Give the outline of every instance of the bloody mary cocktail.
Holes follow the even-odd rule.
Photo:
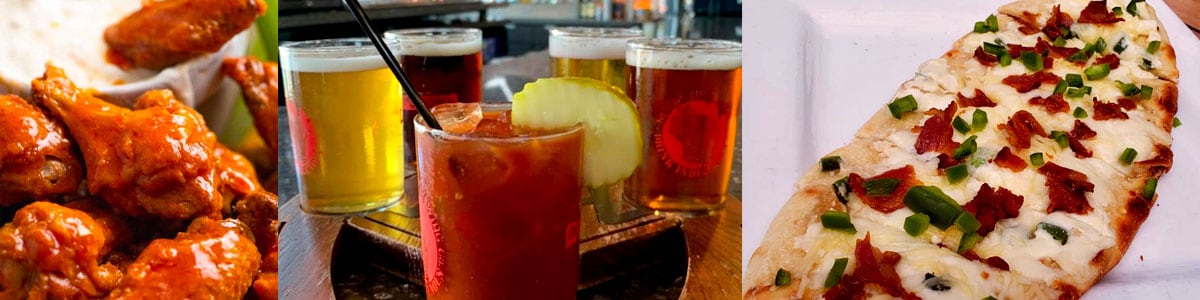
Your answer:
[[[417,147],[422,251],[426,292],[429,299],[570,299],[574,297],[579,275],[579,231],[583,129],[580,125],[563,130],[533,130],[513,126],[509,117],[510,105],[482,104],[482,118],[470,112],[477,104],[455,104],[434,107],[435,114],[468,116],[456,121],[438,121],[447,131],[429,129],[419,117],[414,123]]]

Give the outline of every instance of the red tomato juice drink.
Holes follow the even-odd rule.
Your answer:
[[[579,274],[579,232],[583,127],[579,126],[561,130],[537,130],[514,127],[509,117],[511,106],[507,104],[446,104],[434,108],[435,114],[456,117],[438,118],[445,131],[430,129],[420,117],[414,123],[417,147],[421,235],[426,293],[429,299],[572,299],[575,295]]]

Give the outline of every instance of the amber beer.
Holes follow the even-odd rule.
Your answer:
[[[383,209],[400,201],[403,191],[403,123],[396,117],[402,111],[402,99],[396,91],[401,87],[368,39],[337,39],[288,43],[279,47],[290,131],[294,147],[294,162],[301,179],[299,186],[304,197],[300,206],[306,212],[320,214],[351,214]]]
[[[629,42],[626,59],[630,81],[626,92],[637,104],[643,128],[644,161],[626,183],[627,195],[637,200],[641,205],[660,213],[707,214],[722,208],[725,202],[735,142],[738,111],[741,98],[741,45],[735,42],[712,40],[653,39]]]
[[[572,27],[559,27],[550,30],[549,45],[548,49],[551,59],[551,77],[583,77],[595,79],[607,82],[617,88],[622,89],[626,86],[626,77],[625,48],[628,41],[641,37],[643,31],[636,29],[606,28]]]
[[[385,40],[399,42],[399,50],[395,52],[400,62],[426,106],[431,108],[444,103],[476,103],[482,100],[482,34],[480,30],[468,28],[425,28],[389,31],[385,33]],[[416,156],[414,145],[413,118],[418,114],[415,107],[405,96],[403,115],[404,128],[405,188],[406,196],[397,209],[401,214],[412,217],[417,217],[418,191]]]

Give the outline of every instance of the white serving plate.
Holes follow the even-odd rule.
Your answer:
[[[744,182],[743,268],[761,241],[771,221],[793,193],[795,182],[823,155],[846,144],[867,119],[887,102],[901,83],[910,78],[921,62],[941,56],[956,40],[971,30],[974,22],[981,20],[1009,1],[957,1],[953,0],[913,1],[823,1],[777,0],[746,2],[744,81]],[[1181,76],[1178,115],[1184,125],[1174,130],[1174,168],[1158,182],[1159,201],[1120,264],[1085,295],[1084,299],[1195,299],[1200,296],[1200,221],[1200,183],[1200,93],[1200,41],[1161,0],[1150,0],[1176,49]]]

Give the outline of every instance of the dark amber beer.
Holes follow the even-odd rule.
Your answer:
[[[548,45],[548,51],[551,58],[551,77],[582,77],[595,79],[606,82],[620,89],[624,89],[627,83],[626,79],[625,48],[628,41],[642,37],[642,31],[637,29],[607,28],[579,27],[560,27],[551,29]]]
[[[651,39],[631,41],[627,49],[628,81],[627,93],[637,104],[642,125],[644,146],[643,163],[626,183],[627,195],[637,200],[641,205],[660,213],[707,214],[722,208],[725,202],[735,142],[738,111],[741,98],[741,45],[735,42],[712,40]]]
[[[431,108],[444,103],[476,103],[482,100],[482,35],[480,30],[467,28],[426,28],[389,31],[385,33],[385,39],[399,42],[399,49],[396,53],[400,64],[407,73],[426,106]],[[417,217],[418,179],[416,169],[416,154],[414,146],[413,118],[417,115],[416,107],[405,96],[403,119],[404,124],[405,190],[406,195],[396,210],[405,216]]]

